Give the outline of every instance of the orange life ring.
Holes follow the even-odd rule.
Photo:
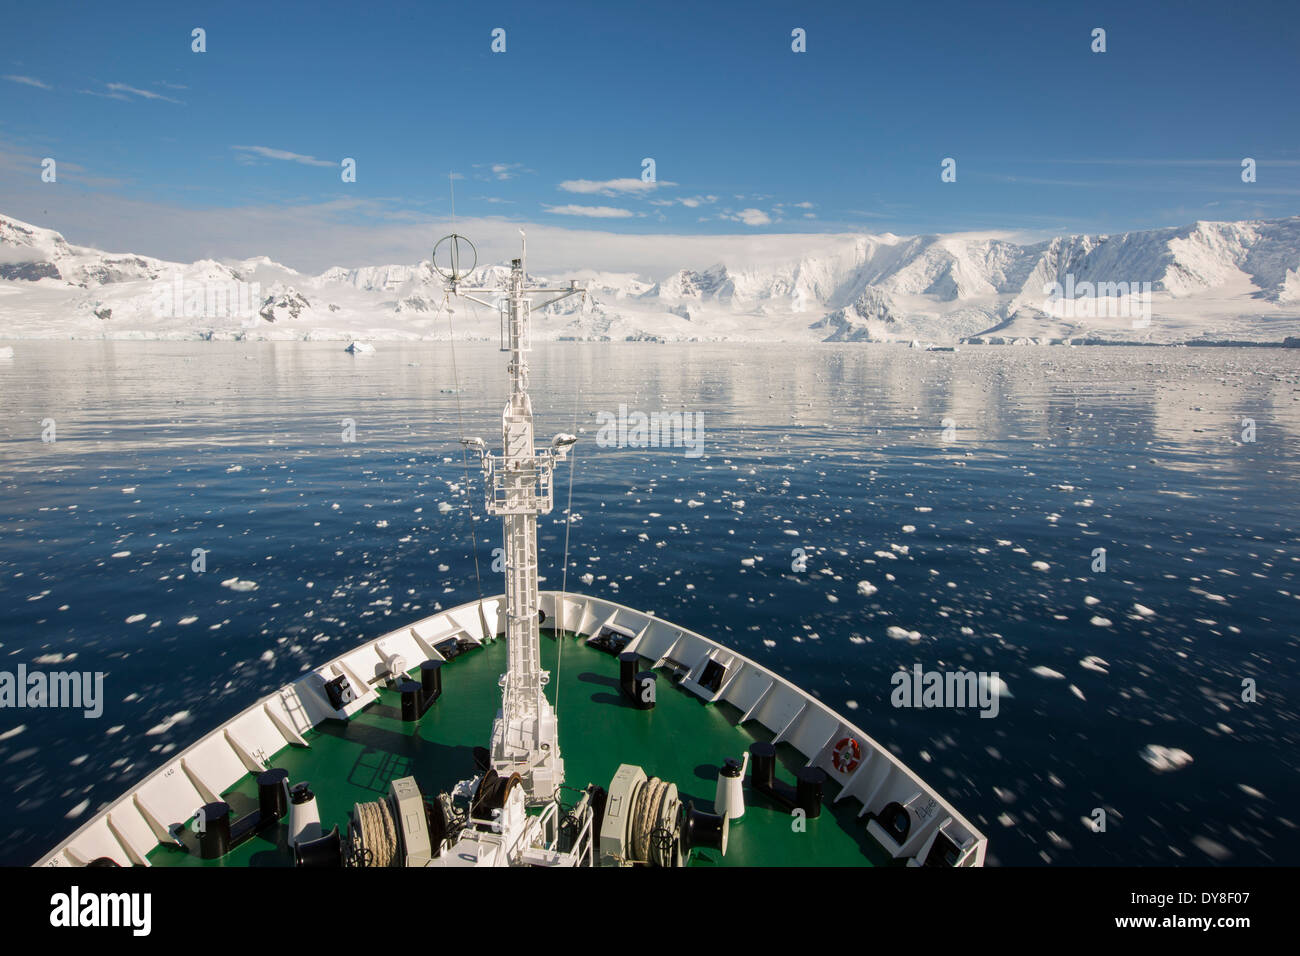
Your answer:
[[[846,736],[838,741],[835,745],[832,752],[832,761],[836,770],[845,773],[851,772],[861,763],[861,749],[859,744],[854,738]]]

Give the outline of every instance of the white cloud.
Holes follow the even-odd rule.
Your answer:
[[[667,187],[678,185],[668,181],[645,181],[639,178],[620,178],[602,181],[595,181],[583,179],[563,181],[559,185],[560,189],[569,192],[583,194],[596,194],[610,196],[621,194],[643,194],[651,192],[661,186]]]
[[[544,205],[542,209],[551,214],[579,216],[594,218],[629,218],[635,215],[631,210],[607,206],[586,206],[570,204],[561,206]]]
[[[248,154],[253,154],[264,158],[289,161],[311,166],[326,167],[332,167],[336,165],[334,162],[318,159],[314,157],[262,146],[251,146],[233,145],[231,149]]]
[[[159,93],[134,87],[127,84],[117,82],[104,84],[106,92],[87,89],[77,91],[84,94],[126,101],[131,101],[132,96],[147,100],[165,102],[182,105],[182,101],[173,98]]]
[[[757,226],[769,224],[772,220],[768,214],[756,208],[746,208],[733,215],[724,215],[724,217],[732,220],[741,222],[749,226]]]
[[[20,75],[5,75],[1,78],[14,82],[47,90],[52,90],[51,86],[36,78]]]
[[[705,204],[711,204],[717,201],[718,197],[711,195],[703,195],[691,197],[681,197],[673,199],[658,199],[649,201],[651,205],[660,206],[671,206],[679,204],[688,208],[696,208]]]
[[[180,101],[164,95],[150,91],[137,88],[121,83],[108,83],[106,88],[116,93],[126,93],[150,100],[159,100],[174,103],[180,103]]]

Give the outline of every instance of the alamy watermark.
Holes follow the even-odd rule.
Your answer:
[[[920,663],[916,663],[911,672],[900,670],[891,675],[890,682],[894,687],[890,697],[891,703],[896,708],[956,708],[979,707],[981,718],[992,718],[998,716],[1001,683],[998,672],[950,671],[924,671]]]
[[[1043,304],[1043,311],[1057,318],[1081,318],[1088,319],[1108,317],[1132,319],[1132,328],[1147,328],[1151,322],[1151,282],[1076,282],[1074,274],[1066,274],[1064,284],[1055,281],[1044,285],[1043,293],[1047,297]]]
[[[178,272],[170,281],[155,284],[152,309],[154,316],[160,318],[194,318],[211,319],[234,318],[256,321],[262,304],[260,284],[244,282],[240,280],[212,281],[187,280]]]
[[[653,412],[649,414],[639,411],[629,412],[627,404],[619,404],[617,414],[605,411],[597,412],[598,429],[596,440],[598,447],[669,448],[683,448],[687,458],[699,458],[703,452],[704,430],[702,412]]]
[[[62,708],[83,709],[85,718],[98,719],[103,714],[103,672],[58,672],[28,671],[26,665],[18,664],[16,672],[0,671],[0,708]]]

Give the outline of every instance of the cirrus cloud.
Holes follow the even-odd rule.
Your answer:
[[[551,214],[590,217],[588,218],[629,218],[636,215],[632,211],[616,207],[604,206],[588,206],[569,204],[560,206],[543,204],[543,210]]]
[[[332,167],[336,165],[333,161],[321,160],[315,157],[262,146],[251,146],[235,145],[230,148],[242,153],[241,161],[249,161],[249,154],[269,159],[289,161],[311,166],[326,167]]]
[[[643,194],[651,192],[661,186],[667,187],[678,185],[668,181],[646,181],[639,178],[618,178],[609,180],[597,181],[582,179],[562,181],[559,185],[560,189],[567,192],[611,196],[622,194]]]
[[[2,78],[9,81],[46,90],[53,89],[50,85],[38,79],[32,77],[21,75],[4,75]]]

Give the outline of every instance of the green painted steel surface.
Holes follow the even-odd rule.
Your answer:
[[[576,790],[592,782],[607,788],[620,763],[638,764],[649,774],[676,783],[683,798],[712,811],[718,765],[728,757],[741,758],[751,742],[772,737],[758,724],[739,725],[740,712],[727,704],[708,704],[659,675],[656,707],[646,712],[633,707],[619,692],[617,658],[586,646],[583,640],[566,636],[563,649],[544,631],[543,665],[552,671],[548,694],[557,707],[566,781],[563,803],[572,804],[579,798]],[[506,644],[501,640],[463,654],[443,666],[443,695],[416,724],[401,721],[399,694],[381,687],[379,699],[347,721],[327,720],[305,735],[310,748],[286,747],[272,758],[269,765],[288,770],[291,784],[310,781],[326,832],[336,823],[345,833],[352,805],[385,797],[392,779],[413,775],[425,796],[441,792],[474,775],[472,748],[487,745],[501,697],[497,682],[506,665]],[[821,817],[807,821],[801,833],[789,811],[745,788],[745,817],[732,825],[726,858],[705,852],[693,855],[691,865],[762,866],[857,866],[895,863],[867,832],[857,815],[861,807],[855,799],[833,804],[838,785],[828,780]],[[220,861],[202,861],[196,854],[172,847],[158,847],[148,855],[152,865],[291,866],[292,856],[285,846],[285,825],[250,839]],[[224,795],[235,819],[257,807],[256,784],[251,773]],[[778,777],[792,784],[792,770],[806,762],[792,747],[778,744]],[[189,823],[182,838],[187,845],[198,846]]]

